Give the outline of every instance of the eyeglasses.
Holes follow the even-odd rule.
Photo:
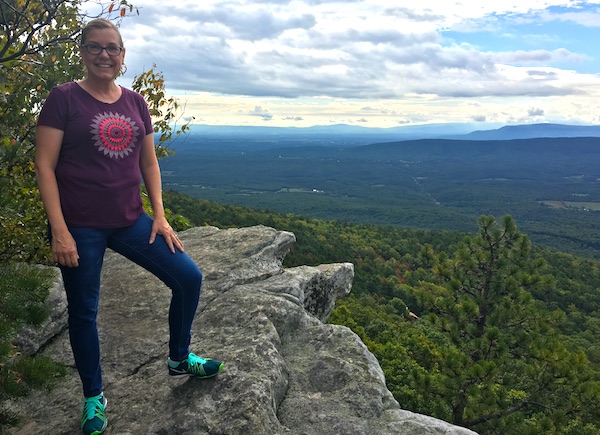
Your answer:
[[[103,47],[97,44],[81,44],[85,48],[88,53],[94,55],[99,55],[104,49],[109,56],[117,56],[122,52],[124,48],[118,46],[112,45],[105,47]]]

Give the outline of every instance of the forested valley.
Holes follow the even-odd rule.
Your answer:
[[[467,233],[400,229],[396,227],[323,220],[223,204],[197,199],[172,191],[165,193],[165,202],[182,228],[188,225],[213,225],[221,228],[250,226],[259,224],[293,232],[297,239],[295,247],[285,260],[285,267],[351,261],[355,266],[355,279],[351,295],[338,301],[330,322],[347,326],[357,333],[378,359],[385,373],[388,387],[403,408],[436,417],[471,428],[483,434],[600,434],[600,262],[533,245],[511,216],[481,216],[473,225],[478,230]]]
[[[218,202],[324,219],[392,226],[406,228],[470,232],[476,229],[476,222],[479,215],[513,216],[523,231],[538,245],[583,256],[600,259],[600,229],[598,215],[600,208],[600,138],[544,138],[505,140],[453,140],[429,139],[360,144],[365,138],[357,135],[323,136],[296,133],[293,137],[267,136],[206,136],[191,134],[175,148],[176,154],[161,162],[165,189],[175,190],[191,196]]]

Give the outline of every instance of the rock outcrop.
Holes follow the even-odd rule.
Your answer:
[[[433,418],[402,410],[386,387],[383,373],[376,359],[353,332],[347,328],[324,323],[333,309],[336,298],[350,292],[354,267],[349,263],[283,269],[281,263],[295,241],[295,235],[261,226],[247,228],[223,230],[212,227],[199,227],[181,233],[187,252],[199,263],[204,275],[203,294],[194,327],[192,351],[224,361],[226,367],[218,377],[207,380],[172,380],[167,377],[166,362],[168,334],[167,319],[170,292],[161,282],[139,267],[112,252],[107,252],[103,275],[99,323],[109,424],[106,434],[209,435],[252,435],[475,434],[470,431]],[[79,434],[81,387],[73,362],[64,323],[64,301],[57,301],[52,326],[60,332],[44,345],[35,344],[30,333],[20,339],[28,348],[70,365],[67,379],[50,392],[38,392],[26,400],[13,402],[13,407],[25,417],[24,425],[9,432],[13,434]],[[44,339],[49,335],[46,327]]]

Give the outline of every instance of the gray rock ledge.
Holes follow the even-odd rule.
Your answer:
[[[282,269],[282,261],[296,240],[294,234],[262,226],[223,230],[212,227],[193,228],[180,234],[187,251],[199,264],[204,274],[203,292],[194,328],[192,352],[225,361],[225,368],[218,377],[208,380],[172,380],[167,377],[166,360],[168,335],[167,316],[170,292],[161,282],[139,267],[112,252],[107,253],[103,275],[101,305],[99,321],[109,425],[106,434],[209,435],[380,435],[476,434],[472,431],[429,417],[402,410],[386,387],[383,373],[376,358],[350,329],[325,323],[338,297],[350,292],[354,271],[351,263]],[[79,434],[81,387],[73,362],[65,328],[65,301],[53,290],[52,302],[56,309],[50,322],[44,328],[37,344],[29,331],[19,341],[31,352],[39,352],[69,365],[67,379],[49,393],[37,391],[30,399],[11,402],[11,406],[26,417],[20,428],[10,430],[9,434]]]

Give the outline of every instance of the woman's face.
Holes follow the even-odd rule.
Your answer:
[[[105,29],[95,29],[90,31],[87,37],[84,46],[80,47],[82,57],[86,67],[89,79],[105,81],[113,81],[119,73],[122,65],[124,61],[125,49],[122,49],[120,53],[116,55],[109,55],[108,51],[104,49],[98,54],[92,54],[88,51],[88,47],[92,49],[100,47],[121,47],[120,38],[118,34],[114,29],[107,28]]]

